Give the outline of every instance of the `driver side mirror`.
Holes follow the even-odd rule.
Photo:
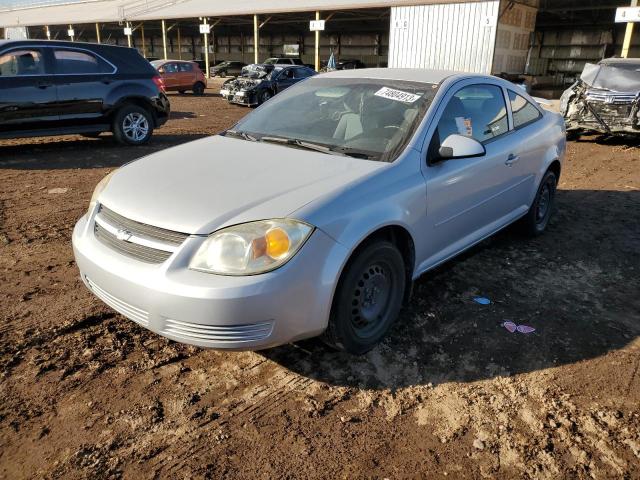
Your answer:
[[[485,147],[478,141],[476,139],[458,134],[451,134],[442,143],[438,151],[439,157],[444,160],[463,158],[476,157],[485,155],[486,151]]]
[[[163,74],[165,73],[165,69],[162,67],[161,66],[158,70],[158,73]]]

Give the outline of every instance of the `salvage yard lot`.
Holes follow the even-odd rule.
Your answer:
[[[94,186],[107,172],[135,158],[225,129],[250,110],[229,104],[209,91],[205,97],[171,95],[173,117],[144,148],[118,147],[110,138],[91,140],[78,137],[42,138],[0,141],[0,478],[222,478],[450,477],[459,478],[640,478],[640,147],[632,142],[588,137],[570,144],[557,196],[557,210],[546,233],[536,240],[524,239],[512,227],[417,281],[412,300],[383,344],[361,358],[330,351],[314,340],[262,352],[227,353],[195,348],[168,341],[117,315],[88,292],[79,280],[70,245],[73,223],[85,212]],[[507,319],[537,328],[533,334],[510,333],[500,325]],[[494,301],[486,307],[471,301],[478,294]]]

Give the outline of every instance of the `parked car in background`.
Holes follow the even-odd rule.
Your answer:
[[[177,91],[180,93],[184,93],[189,90],[196,95],[202,95],[205,90],[207,81],[205,75],[196,63],[191,61],[171,60],[159,60],[150,62],[162,77],[164,81],[166,91]]]
[[[285,65],[304,65],[303,61],[299,58],[289,57],[270,57],[265,60],[262,64]]]
[[[357,59],[342,59],[337,62],[336,67],[337,70],[355,69],[359,69],[366,68],[365,64],[361,61]]]
[[[555,192],[566,150],[563,116],[542,109],[528,94],[507,81],[492,76],[421,69],[374,69],[341,71],[317,75],[286,90],[251,113],[226,132],[149,155],[117,170],[98,183],[86,215],[79,220],[73,232],[73,249],[82,280],[94,294],[123,315],[149,329],[178,342],[224,349],[261,349],[319,335],[333,347],[356,354],[367,352],[385,336],[410,293],[413,280],[515,221],[530,235],[540,235],[546,228],[554,208]]]
[[[283,66],[271,64],[254,64],[244,68],[241,76],[234,79],[227,80],[222,86],[220,94],[230,102],[250,106],[257,106],[265,102],[278,93],[296,83],[317,74],[315,71],[305,66]]]
[[[601,61],[597,64],[586,64],[579,80],[562,94],[560,104],[560,109],[566,121],[568,134],[575,135],[585,132],[595,132],[607,134],[631,134],[640,135],[640,58],[625,59],[621,58],[609,58]]]
[[[145,144],[151,137],[154,129],[164,124],[169,117],[170,103],[164,92],[165,87],[161,76],[135,49],[91,43],[35,40],[0,41],[0,138],[76,134],[94,137],[103,132],[111,131],[118,142],[131,145]]]
[[[223,61],[217,65],[210,68],[210,76],[214,77],[219,76],[219,77],[236,76],[240,75],[242,70],[246,65],[246,63],[237,61]]]

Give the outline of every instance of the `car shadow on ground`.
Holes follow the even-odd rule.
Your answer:
[[[136,159],[167,148],[208,136],[205,132],[201,134],[185,133],[166,134],[161,131],[155,133],[147,144],[138,146],[125,146],[117,144],[110,133],[104,133],[98,138],[86,138],[78,136],[40,137],[29,142],[22,139],[14,144],[11,140],[0,141],[0,169],[22,169],[26,170],[41,169],[64,169],[117,167]]]
[[[360,357],[330,350],[318,340],[309,340],[261,352],[263,356],[298,374],[333,385],[392,390],[431,383],[468,382],[541,370],[594,358],[625,347],[640,335],[640,279],[640,191],[559,191],[557,212],[545,234],[535,239],[527,239],[511,226],[453,260],[423,276],[416,282],[412,299],[382,345]],[[527,334],[511,333],[501,325],[507,320],[534,327],[537,331]],[[481,305],[472,300],[477,294],[491,299],[491,305]]]
[[[612,146],[619,146],[631,148],[640,148],[640,133],[634,136],[632,135],[618,135],[596,134],[584,134],[574,140],[577,142],[594,142],[601,145]]]

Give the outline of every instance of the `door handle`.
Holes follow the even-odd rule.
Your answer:
[[[49,82],[38,82],[37,85],[37,87],[41,89],[45,89],[53,86],[53,84]]]
[[[518,155],[510,154],[509,155],[506,161],[505,160],[505,165],[510,166],[519,161],[520,159],[520,157]]]

